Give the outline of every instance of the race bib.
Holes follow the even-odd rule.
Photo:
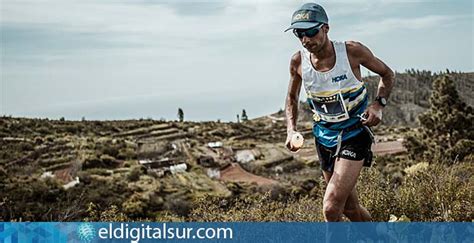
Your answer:
[[[331,96],[324,96],[326,97],[318,96],[310,98],[314,110],[318,115],[320,119],[329,122],[338,122],[343,121],[349,119],[349,115],[346,107],[341,93],[338,93]]]

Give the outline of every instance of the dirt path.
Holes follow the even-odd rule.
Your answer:
[[[391,154],[395,154],[405,152],[407,151],[405,147],[403,146],[402,141],[392,141],[388,142],[380,142],[372,145],[372,150],[374,153],[375,154],[380,155]]]
[[[233,163],[224,169],[220,171],[220,180],[226,181],[237,182],[244,182],[255,183],[259,185],[260,186],[274,184],[278,183],[276,182],[278,181],[273,180],[250,173],[244,170],[240,165],[236,163]]]

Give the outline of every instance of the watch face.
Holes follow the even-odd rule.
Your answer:
[[[383,97],[376,97],[376,101],[378,101],[380,105],[385,106],[386,106],[387,102],[387,100]]]

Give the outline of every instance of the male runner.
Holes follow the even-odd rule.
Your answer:
[[[323,202],[323,212],[326,221],[340,221],[343,214],[352,221],[371,221],[371,214],[363,207],[359,203],[355,185],[362,167],[370,165],[372,157],[371,147],[372,139],[371,130],[367,127],[376,125],[382,120],[382,110],[385,106],[393,85],[394,73],[386,64],[373,55],[371,51],[361,43],[353,41],[339,42],[331,41],[328,36],[329,29],[328,18],[325,11],[320,5],[313,3],[306,3],[292,15],[291,25],[286,31],[291,29],[304,48],[294,54],[291,59],[290,66],[290,79],[286,101],[287,131],[286,147],[292,151],[298,150],[290,144],[291,138],[296,131],[297,111],[300,89],[303,84],[311,107],[314,113],[314,120],[313,133],[315,137],[317,150],[327,187]],[[367,92],[361,78],[360,64],[381,76],[375,101],[369,106]]]

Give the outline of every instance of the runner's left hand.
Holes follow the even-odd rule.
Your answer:
[[[382,111],[383,107],[376,103],[372,104],[371,104],[364,113],[367,120],[363,121],[362,124],[368,126],[375,126],[380,123],[380,122],[382,119]]]

